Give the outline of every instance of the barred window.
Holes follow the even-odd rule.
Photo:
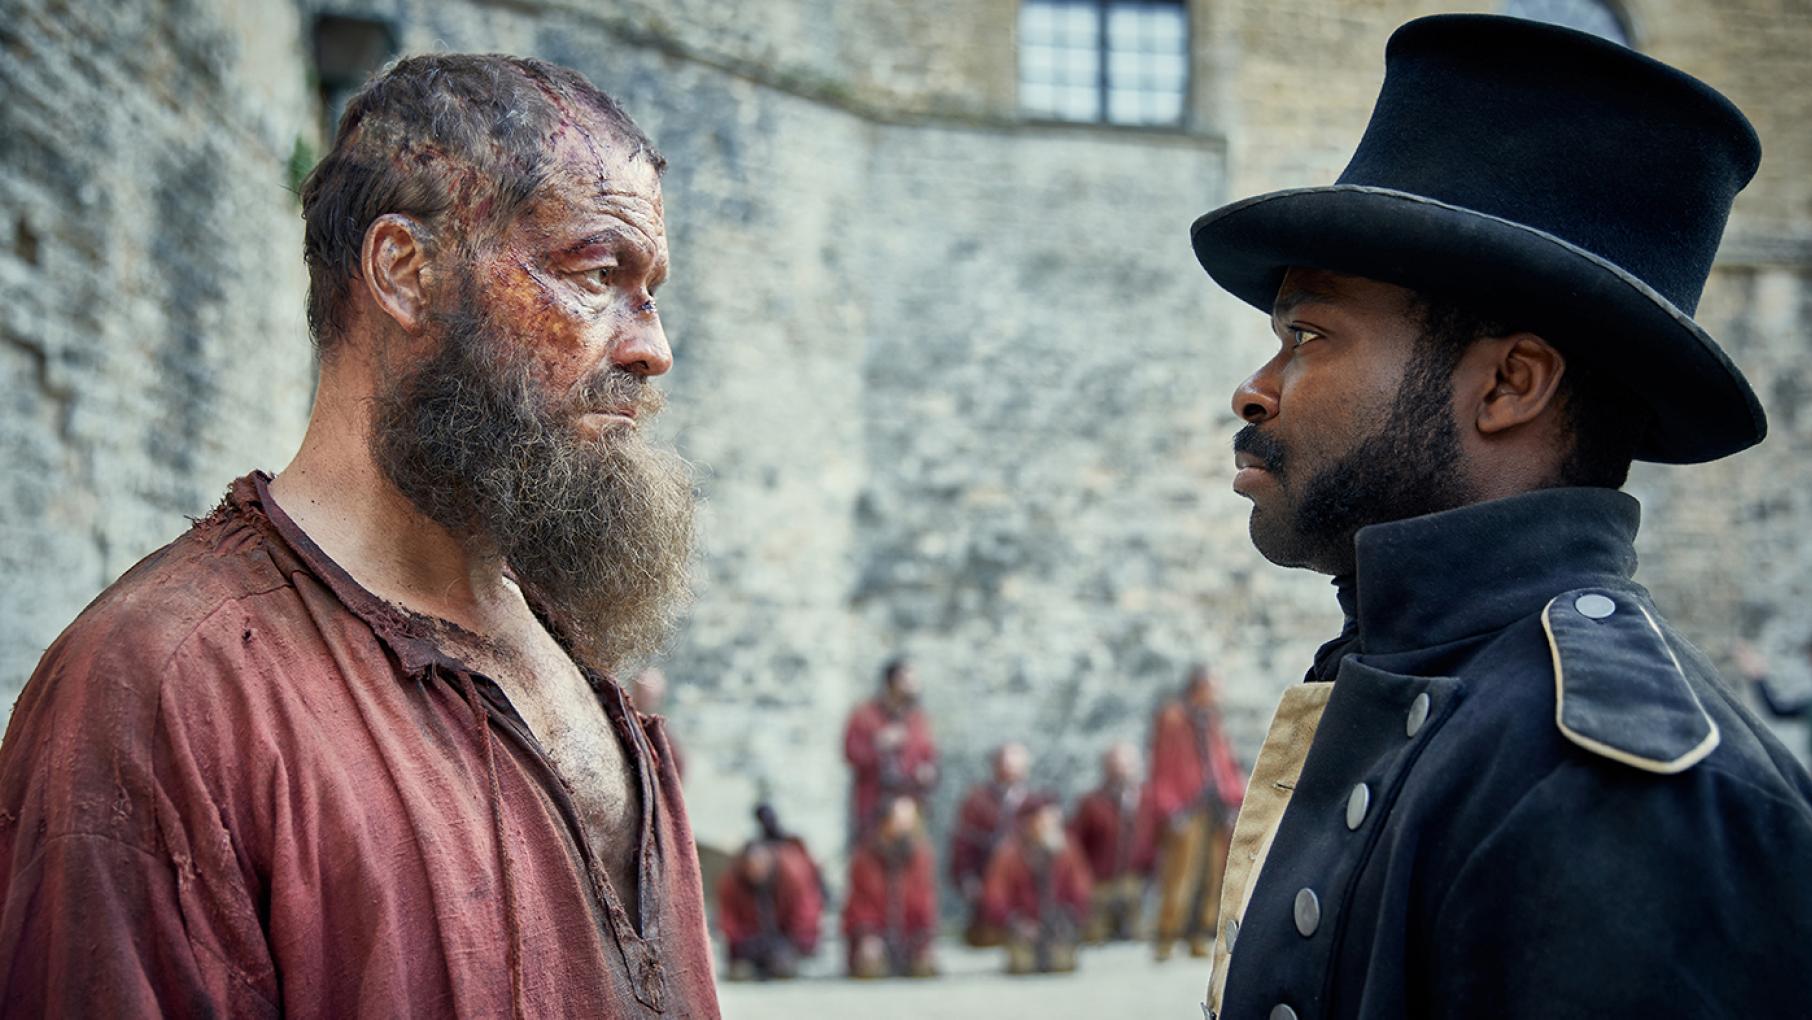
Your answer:
[[[1584,31],[1627,46],[1632,45],[1627,26],[1618,11],[1603,0],[1505,0],[1504,14]]]
[[[1019,17],[1020,107],[1028,116],[1068,121],[1160,126],[1182,125],[1188,81],[1188,23],[1183,0],[1023,0]]]

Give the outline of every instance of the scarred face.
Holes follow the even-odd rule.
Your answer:
[[[1353,535],[1360,527],[1459,505],[1458,447],[1451,380],[1418,369],[1415,354],[1423,329],[1415,296],[1404,288],[1359,277],[1315,270],[1291,269],[1280,287],[1271,319],[1278,352],[1235,390],[1232,408],[1249,424],[1235,437],[1235,491],[1251,500],[1250,536],[1260,552],[1275,563],[1339,575],[1353,570]]]
[[[602,141],[583,127],[565,125],[554,138],[553,170],[523,213],[507,226],[494,246],[477,258],[475,281],[479,303],[533,359],[539,379],[550,395],[569,394],[617,370],[642,381],[666,373],[673,362],[654,297],[669,273],[669,258],[659,175],[653,163],[631,147]],[[634,426],[645,408],[624,398],[575,407],[575,426],[590,434]]]
[[[657,168],[633,145],[563,125],[548,143],[557,158],[522,210],[501,227],[481,229],[483,201],[456,206],[440,229],[467,243],[438,245],[430,313],[423,335],[430,352],[413,368],[384,380],[373,430],[374,459],[419,511],[451,531],[494,545],[521,584],[561,626],[586,662],[605,672],[658,646],[686,595],[694,501],[688,465],[641,430],[662,404],[650,380],[671,368],[672,358],[652,296],[667,275],[668,257]]]

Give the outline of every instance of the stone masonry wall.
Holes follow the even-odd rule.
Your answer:
[[[254,465],[280,465],[306,421],[314,376],[298,307],[306,277],[299,258],[301,232],[287,167],[297,139],[310,126],[296,12],[281,4],[250,11],[210,0],[65,5],[22,0],[0,22],[0,331],[0,463],[0,692],[7,706],[48,642],[104,585],[217,502],[231,478]]]

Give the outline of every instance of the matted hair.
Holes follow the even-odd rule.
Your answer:
[[[550,136],[565,122],[586,121],[586,127],[602,127],[662,170],[666,163],[646,136],[613,99],[574,71],[537,59],[495,54],[433,54],[399,59],[373,78],[350,100],[338,127],[332,149],[303,182],[304,253],[310,276],[307,317],[317,352],[325,355],[340,338],[350,285],[357,276],[363,236],[377,217],[393,213],[411,216],[428,228],[430,245],[473,245],[479,236],[510,222],[546,178],[552,155]],[[447,212],[457,207],[471,211],[471,229],[460,237],[436,237]]]

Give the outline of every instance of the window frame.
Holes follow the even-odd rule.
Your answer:
[[[1610,40],[1637,52],[1641,52],[1640,37],[1635,20],[1627,5],[1619,0],[1585,0],[1604,10],[1610,17],[1622,35],[1622,39]],[[1540,19],[1529,18],[1528,15],[1510,12],[1515,0],[1499,0],[1498,11],[1505,15],[1539,21],[1545,24],[1558,24]]]
[[[1194,22],[1190,0],[1020,0],[1015,11],[1015,47],[1014,58],[1015,108],[1020,119],[1027,123],[1141,132],[1186,133],[1192,121],[1195,69],[1194,54]],[[1159,123],[1120,121],[1111,118],[1111,94],[1109,26],[1110,12],[1116,6],[1134,3],[1155,3],[1173,7],[1181,13],[1183,71],[1179,109],[1176,121]],[[1046,113],[1030,112],[1024,107],[1022,95],[1025,84],[1023,60],[1024,41],[1018,37],[1020,17],[1027,6],[1035,3],[1054,8],[1073,7],[1092,7],[1095,16],[1097,65],[1095,85],[1098,114],[1093,119],[1073,119]]]

